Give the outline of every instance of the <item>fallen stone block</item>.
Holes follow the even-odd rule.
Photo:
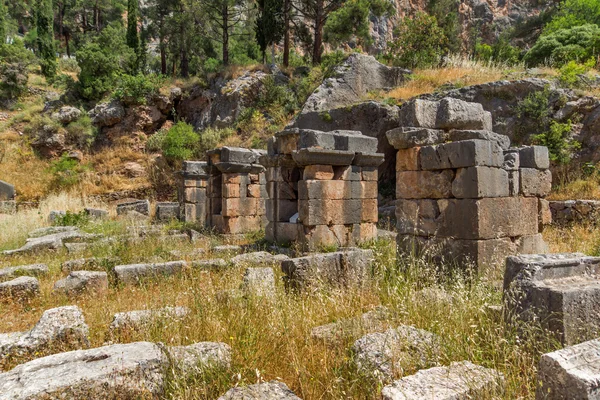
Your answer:
[[[69,254],[80,253],[84,252],[84,251],[88,250],[89,246],[89,243],[79,243],[75,242],[73,243],[64,243],[64,246]]]
[[[13,185],[6,182],[0,180],[0,201],[14,200],[15,196],[15,189]]]
[[[72,260],[68,260],[62,263],[61,268],[63,272],[82,271],[102,271],[108,269],[112,269],[120,261],[116,258],[100,258],[93,257],[89,258],[81,258]]]
[[[547,146],[526,146],[519,149],[520,168],[548,169],[550,166],[549,152]]]
[[[60,210],[51,210],[48,216],[48,223],[52,224],[56,223],[59,219],[64,218],[66,215],[66,211]]]
[[[231,259],[231,263],[237,266],[241,265],[256,264],[271,264],[278,263],[289,258],[288,256],[282,254],[274,255],[270,253],[264,251],[255,252],[242,254],[236,256]]]
[[[434,146],[425,146],[420,149],[420,165],[423,170],[435,170],[457,168],[463,168],[479,166],[496,167],[501,168],[504,164],[504,152],[497,143],[490,141],[475,139],[456,142],[447,143]]]
[[[597,337],[600,333],[600,262],[600,258],[588,257],[578,253],[567,253],[563,254],[541,254],[512,256],[507,258],[504,279],[504,295],[507,318],[540,324],[543,328],[552,333],[565,345],[571,345]]]
[[[519,168],[520,178],[520,194],[524,196],[544,197],[551,193],[550,192],[552,187],[552,175],[550,170],[540,170],[532,168]]]
[[[17,400],[51,398],[89,399],[94,400],[110,398],[158,398],[164,394],[166,382],[165,371],[173,367],[183,371],[204,370],[212,368],[228,368],[230,364],[231,350],[226,344],[220,343],[204,342],[178,347],[166,347],[147,342],[138,342],[127,344],[119,344],[91,349],[74,351],[52,355],[20,365],[8,372],[0,374],[0,400]]]
[[[590,399],[598,399],[598,382],[600,382],[600,340],[595,339],[542,355],[539,362],[537,380],[542,384],[537,386],[536,395],[536,400]]]
[[[0,300],[6,301],[10,300],[19,301],[26,301],[32,299],[40,294],[40,289],[38,280],[36,278],[27,276],[22,276],[17,278],[16,278],[9,281],[0,283]]]
[[[379,306],[374,309],[367,312],[358,317],[341,320],[337,322],[327,324],[315,327],[311,331],[311,338],[315,340],[323,342],[327,344],[335,344],[348,338],[363,333],[368,333],[389,328],[389,320],[392,316],[392,312],[387,307]]]
[[[189,308],[177,306],[178,307],[165,307],[160,309],[150,310],[139,310],[116,313],[108,329],[114,334],[120,334],[128,330],[138,331],[146,328],[150,325],[160,320],[164,321],[167,325],[171,322],[177,322],[182,320],[188,316],[191,312]]]
[[[212,248],[212,252],[215,253],[236,254],[241,253],[243,250],[241,246],[237,245],[220,245]]]
[[[167,221],[179,219],[180,209],[180,204],[171,202],[162,202],[156,204],[156,211],[155,216],[157,220],[162,221]]]
[[[109,214],[107,210],[100,209],[94,208],[85,208],[84,211],[87,216],[92,219],[104,219],[108,218]]]
[[[126,284],[136,284],[145,279],[157,278],[163,276],[171,276],[182,272],[187,265],[185,261],[171,261],[173,262],[160,263],[142,264],[122,265],[114,267],[114,272],[119,283]]]
[[[0,269],[0,282],[6,280],[13,279],[20,276],[41,276],[49,274],[49,267],[45,264],[32,264],[30,265],[26,265],[7,267]]]
[[[466,168],[458,168],[456,176],[452,183],[452,193],[455,198],[480,198],[505,197],[509,197],[509,179],[508,172],[502,168],[484,167],[470,167]]]
[[[205,269],[222,269],[226,267],[227,267],[228,263],[223,259],[218,258],[216,259],[210,259],[193,261],[192,263],[192,267],[194,268]]]
[[[46,310],[35,326],[30,331],[0,334],[0,367],[3,362],[12,358],[25,359],[29,360],[36,357],[40,354],[45,354],[84,348],[89,346],[89,330],[81,310],[75,306],[66,306]],[[4,393],[0,389],[0,396]]]
[[[241,288],[246,295],[253,297],[274,297],[276,293],[275,278],[274,272],[272,268],[247,268],[244,274],[243,281]]]
[[[217,399],[219,400],[302,400],[290,390],[288,386],[281,382],[277,381],[271,381],[264,383],[256,384],[243,387],[236,387],[229,390],[222,396]]]
[[[358,369],[361,373],[378,378],[383,381],[388,381],[408,368],[414,368],[416,364],[421,367],[428,367],[436,363],[439,356],[439,338],[432,333],[412,326],[400,325],[399,327],[382,332],[372,333],[366,335],[356,341],[353,347],[355,354],[355,362]]]
[[[391,146],[398,150],[416,147],[436,145],[446,142],[448,135],[445,131],[441,130],[406,127],[400,127],[387,132],[386,136]]]
[[[77,232],[78,228],[75,226],[52,226],[46,227],[36,229],[28,233],[28,238],[38,238],[51,235],[62,233],[73,232]]]
[[[117,215],[126,215],[131,212],[136,212],[141,214],[145,216],[149,216],[150,212],[150,202],[147,200],[134,200],[136,201],[131,201],[119,204],[118,204],[116,209]]]
[[[94,236],[75,230],[68,230],[53,234],[29,238],[26,241],[25,245],[18,249],[5,251],[2,254],[9,255],[30,252],[36,252],[46,250],[54,250],[62,248],[66,240],[81,239],[86,239],[91,238]]]
[[[446,129],[469,130],[478,130],[491,129],[489,122],[490,118],[485,114],[489,112],[484,111],[483,106],[479,103],[472,103],[452,98],[445,98],[440,101],[436,119],[436,128]]]
[[[448,400],[471,399],[487,398],[502,391],[503,375],[492,369],[482,367],[467,361],[462,362],[453,362],[449,367],[436,367],[418,371],[416,374],[404,377],[383,388],[382,393],[383,400],[421,400],[425,399]]]
[[[52,291],[59,293],[63,293],[68,296],[78,295],[85,293],[100,293],[108,291],[108,276],[106,272],[84,271],[72,271],[66,278],[56,282]]]

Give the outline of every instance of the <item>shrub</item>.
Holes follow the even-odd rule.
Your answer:
[[[207,58],[205,62],[204,63],[203,68],[206,73],[215,73],[219,70],[220,66],[220,61],[214,58]]]
[[[580,83],[580,75],[584,74],[591,68],[593,61],[591,58],[591,62],[583,65],[572,61],[562,66],[559,71],[560,73],[558,79],[561,85],[572,88],[578,86]]]
[[[349,54],[344,52],[345,51],[337,50],[336,51],[323,55],[321,62],[321,68],[323,72],[323,77],[326,78],[332,77],[334,73],[336,68],[341,64],[348,58]]]
[[[89,168],[85,165],[81,165],[77,160],[70,158],[65,154],[63,154],[60,159],[52,162],[49,169],[53,176],[53,181],[51,185],[53,188],[58,190],[68,188],[78,184],[81,180],[82,176]]]
[[[565,0],[560,6],[554,17],[552,19],[544,28],[544,33],[548,34],[559,30],[587,24],[593,24],[600,25],[600,3],[596,0]]]
[[[162,151],[164,156],[170,161],[180,161],[190,159],[197,155],[198,153],[200,137],[194,130],[192,126],[184,122],[179,122],[171,127],[165,136],[162,142]]]
[[[597,56],[600,51],[600,28],[594,24],[585,24],[587,25],[578,26],[571,28],[561,29],[546,35],[542,36],[525,56],[524,60],[528,66],[532,66],[542,64],[549,64],[558,67],[565,65],[571,61],[575,61],[581,63]]]
[[[549,130],[537,135],[533,136],[534,143],[548,147],[551,160],[559,164],[567,164],[572,158],[574,151],[580,148],[580,143],[572,139],[571,135],[572,127],[571,121],[567,121],[566,123],[560,123],[556,121],[551,121]]]
[[[3,99],[11,100],[16,99],[26,92],[27,88],[28,77],[27,68],[33,63],[35,58],[31,52],[25,48],[22,41],[16,38],[12,44],[0,44],[0,100]]]
[[[77,213],[68,211],[63,215],[58,215],[54,220],[53,225],[58,226],[81,226],[86,225],[89,221],[89,217],[84,210]]]
[[[149,137],[146,143],[146,151],[151,153],[158,152],[162,150],[164,140],[168,132],[167,130],[161,129]]]
[[[206,151],[216,148],[222,141],[234,134],[234,130],[229,128],[224,129],[214,128],[208,128],[199,133],[198,156],[200,158],[204,158]]]
[[[95,139],[96,135],[96,130],[89,116],[84,113],[79,119],[70,123],[65,127],[66,131],[66,138],[67,142],[81,149],[85,149],[89,148]]]
[[[113,93],[113,97],[128,104],[145,104],[149,98],[158,94],[162,85],[165,83],[164,77],[155,74],[145,75],[144,74],[130,75],[124,74],[119,77],[117,86]]]
[[[408,16],[403,18],[394,32],[395,39],[388,43],[388,49],[385,55],[385,59],[395,65],[407,68],[422,68],[434,66],[440,63],[442,57],[447,51],[448,42],[443,30],[438,25],[436,18],[419,11],[415,16]]]
[[[508,64],[510,65],[515,64],[519,61],[521,53],[519,49],[511,45],[506,37],[501,37],[492,45],[483,44],[477,43],[475,47],[475,56],[477,60],[488,62],[492,62]]]
[[[58,63],[59,67],[59,68],[62,72],[79,73],[80,69],[76,59],[72,58],[60,58]]]

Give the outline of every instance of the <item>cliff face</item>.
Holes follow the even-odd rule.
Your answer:
[[[514,26],[519,22],[536,15],[551,5],[551,1],[543,0],[460,0],[457,6],[458,18],[460,26],[460,36],[463,49],[470,49],[475,41],[479,39],[484,43],[490,44],[496,41],[501,33]],[[371,17],[371,31],[374,42],[371,52],[379,52],[385,48],[387,42],[393,38],[393,32],[400,19],[408,15],[412,15],[420,11],[426,11],[430,0],[393,0],[396,7],[395,15],[388,17]]]

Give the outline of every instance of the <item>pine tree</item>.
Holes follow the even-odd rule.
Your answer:
[[[256,39],[263,56],[263,62],[266,63],[266,50],[268,46],[272,46],[276,43],[280,41],[284,33],[284,20],[283,9],[284,5],[283,0],[257,0],[260,14],[256,21]],[[274,56],[272,62],[275,63]]]
[[[53,24],[53,9],[52,0],[37,0],[36,7],[37,40],[41,69],[42,73],[47,79],[51,80],[55,77],[57,69],[56,54],[54,39]]]
[[[4,44],[6,41],[6,21],[7,9],[5,5],[4,0],[0,0],[0,45]]]
[[[140,41],[138,31],[138,21],[139,15],[138,4],[138,0],[128,0],[127,30],[126,37],[126,42],[128,46],[134,50],[136,54],[139,54]]]

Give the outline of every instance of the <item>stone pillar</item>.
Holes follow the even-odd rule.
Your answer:
[[[206,226],[207,202],[207,181],[209,177],[207,173],[207,163],[196,161],[183,161],[183,169],[180,173],[180,182],[178,195],[180,206],[180,217],[183,222],[195,223],[201,226]]]
[[[259,162],[259,158],[264,155],[266,151],[229,147],[223,147],[208,152],[208,165],[210,176],[208,183],[208,225],[212,227],[218,232],[228,234],[239,234],[262,230],[266,223],[265,201],[267,196],[266,190],[265,169]]]
[[[548,203],[543,199],[551,190],[551,179],[547,147],[535,146],[511,148],[509,138],[491,131],[491,116],[478,104],[447,98],[438,102],[417,100],[401,109],[401,120],[417,125],[398,128],[387,133],[389,143],[397,149],[396,211],[399,249],[404,252],[426,253],[447,262],[472,263],[478,267],[498,265],[509,255],[519,253],[542,253],[548,250],[540,233],[544,224],[550,223]]]
[[[281,132],[271,139],[269,146],[267,177],[267,189],[270,197],[267,203],[267,217],[269,221],[266,231],[267,240],[280,243],[298,241],[302,247],[311,250],[332,246],[349,246],[376,238],[378,213],[377,198],[378,193],[377,168],[383,161],[383,155],[376,153],[377,139],[364,136],[359,132],[349,131],[322,132],[310,130],[290,130]]]

